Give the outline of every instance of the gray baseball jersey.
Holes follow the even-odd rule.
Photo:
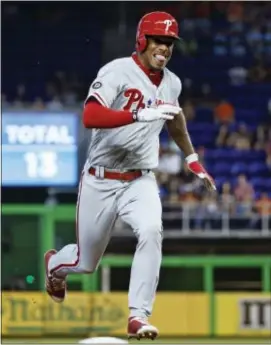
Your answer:
[[[96,98],[101,104],[109,108],[120,110],[133,110],[145,107],[155,107],[160,104],[167,103],[178,105],[178,97],[181,91],[181,81],[176,75],[167,69],[164,70],[164,76],[160,85],[156,87],[145,73],[136,63],[132,57],[127,57],[114,60],[100,69],[96,78],[90,87],[87,99],[92,96]],[[156,120],[158,121],[147,123],[135,123],[125,126],[112,129],[93,129],[88,158],[86,164],[86,168],[93,166],[101,166],[113,169],[151,169],[156,168],[158,164],[159,148],[159,135],[165,122],[164,120]]]

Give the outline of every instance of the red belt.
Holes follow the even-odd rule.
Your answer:
[[[127,181],[131,181],[136,179],[142,176],[143,174],[141,170],[130,171],[124,172],[119,172],[109,171],[105,169],[104,170],[103,178],[107,179],[122,180]],[[92,175],[96,176],[96,169],[92,167],[92,168],[89,169],[89,173]]]

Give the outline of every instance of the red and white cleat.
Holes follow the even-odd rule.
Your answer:
[[[128,321],[128,339],[135,338],[138,340],[145,338],[146,339],[150,339],[154,340],[158,335],[159,333],[157,328],[149,324],[148,321],[143,318],[139,317],[130,317]]]
[[[60,303],[64,301],[66,293],[67,285],[66,287],[66,282],[65,278],[61,278],[50,275],[49,276],[48,268],[48,264],[50,257],[58,252],[52,248],[51,250],[49,250],[44,254],[45,268],[46,275],[45,280],[45,287],[48,294],[55,302]]]

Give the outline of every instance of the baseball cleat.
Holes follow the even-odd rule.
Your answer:
[[[60,303],[64,301],[66,293],[66,287],[67,289],[65,278],[60,278],[49,274],[48,269],[48,263],[51,256],[57,253],[57,251],[53,249],[48,251],[44,254],[45,268],[46,275],[45,280],[45,287],[48,294],[55,302]]]
[[[138,340],[143,339],[150,339],[154,340],[158,335],[158,333],[159,333],[157,328],[149,324],[148,321],[143,318],[139,317],[130,317],[128,321],[128,339],[130,339],[134,338]]]

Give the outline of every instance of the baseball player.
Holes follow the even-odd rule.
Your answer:
[[[179,41],[177,21],[169,14],[164,12],[152,12],[144,16],[139,23],[136,38],[136,52],[129,57],[113,60],[100,69],[96,78],[91,85],[85,103],[83,114],[83,125],[92,130],[89,154],[83,170],[79,187],[76,217],[77,244],[69,244],[57,252],[52,249],[45,253],[46,281],[46,291],[56,303],[64,301],[66,290],[66,278],[69,273],[91,273],[95,271],[107,246],[117,217],[130,225],[138,241],[132,265],[128,299],[129,299],[128,337],[140,339],[144,337],[154,339],[158,334],[158,329],[147,321],[152,312],[159,276],[161,261],[162,233],[162,210],[157,183],[153,171],[158,166],[159,135],[165,123],[171,136],[185,155],[186,162],[190,170],[202,180],[208,189],[215,190],[215,183],[200,163],[189,137],[183,112],[178,103],[178,98],[181,91],[181,80],[166,68],[174,47]]]

